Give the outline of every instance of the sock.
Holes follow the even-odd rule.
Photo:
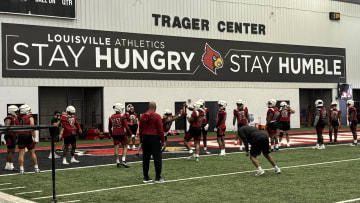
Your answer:
[[[258,170],[263,170],[261,166],[260,167],[259,165]]]
[[[199,158],[199,154],[196,154],[195,157]]]
[[[357,144],[357,140],[354,140],[354,143]]]
[[[132,148],[135,148],[135,145],[132,145]]]
[[[116,163],[120,163],[119,159],[116,159]]]
[[[275,148],[278,148],[278,144],[277,145],[276,143]]]
[[[125,162],[126,161],[126,157],[122,156],[122,161]]]
[[[193,152],[193,150],[191,148],[189,151],[189,154],[192,154]]]
[[[13,163],[9,163],[10,165],[10,167],[11,169],[14,168],[14,167]]]
[[[34,168],[37,169],[38,169],[38,165],[34,165]]]
[[[207,150],[207,147],[204,147],[204,150]]]
[[[271,145],[271,149],[274,149],[274,147],[275,146]]]
[[[9,168],[9,162],[6,162],[6,164],[5,168]]]
[[[24,171],[24,166],[20,166],[20,170]]]
[[[275,170],[278,170],[278,166],[276,164],[274,167]]]
[[[71,160],[75,160],[75,157],[73,156],[71,156]]]

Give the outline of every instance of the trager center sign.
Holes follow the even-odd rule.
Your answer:
[[[2,23],[2,35],[3,77],[60,78],[125,79],[158,80],[183,80],[206,81],[250,81],[273,82],[308,82],[337,83],[346,82],[345,49],[341,48],[318,47],[276,44],[207,39],[153,35],[76,29]]]

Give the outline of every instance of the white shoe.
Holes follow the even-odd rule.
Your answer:
[[[79,163],[81,161],[79,161],[74,158],[72,158],[70,162],[73,163]]]
[[[234,145],[237,145],[237,141],[236,142],[235,140]]]
[[[318,144],[313,147],[311,148],[314,149],[319,149],[320,146]]]
[[[290,144],[288,142],[287,147],[288,148],[290,148]]]
[[[24,170],[20,170],[20,174],[25,174]]]
[[[5,167],[5,170],[10,170],[10,168],[7,164]]]
[[[281,172],[280,168],[276,168],[278,169],[275,169],[274,173],[276,174],[280,174]]]
[[[56,154],[54,156],[55,159],[60,158],[62,157]],[[50,154],[48,158],[51,159],[52,159],[52,155]]]
[[[325,145],[323,143],[321,146],[320,145],[318,149],[323,150],[321,149],[325,149]]]
[[[240,152],[244,150],[243,149],[240,145],[240,149],[239,147]]]
[[[128,150],[130,150],[130,145],[127,146]]]
[[[266,172],[262,169],[260,170],[258,170],[255,174],[255,176],[260,176],[264,174]]]
[[[191,159],[195,157],[195,154],[193,153],[189,155],[188,158],[189,159]]]
[[[64,165],[69,165],[69,164],[66,160],[65,158],[62,163]]]
[[[35,171],[35,173],[40,173],[40,169],[38,168],[36,168]]]
[[[132,150],[136,150],[136,148],[134,144],[132,147]]]

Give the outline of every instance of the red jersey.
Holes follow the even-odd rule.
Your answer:
[[[267,115],[266,120],[268,120],[271,113],[272,115],[272,117],[270,121],[269,122],[269,123],[277,121],[276,120],[276,116],[275,116],[278,111],[278,108],[276,107],[272,108],[269,108],[267,112]]]
[[[171,116],[163,116],[162,120],[163,126],[163,128],[164,132],[168,132],[170,129],[172,125],[173,121],[169,122],[166,122],[166,121],[171,119],[173,117]]]
[[[202,111],[196,111],[194,110],[191,115],[191,117],[195,118],[194,119],[190,125],[192,127],[201,127],[203,118],[204,118],[205,113]]]
[[[216,128],[220,129],[224,129],[226,128],[226,124],[225,124],[227,113],[224,111],[222,110],[218,112],[216,122]]]
[[[248,110],[246,106],[245,108],[239,109],[234,109],[233,113],[235,118],[236,118],[237,122],[237,124],[242,123],[244,123],[245,126],[248,126]]]
[[[202,125],[204,125],[208,124],[208,119],[207,119],[209,115],[209,111],[206,107],[203,112],[204,112],[204,115],[202,121]]]
[[[354,107],[349,107],[348,110],[348,120],[350,121],[357,120],[357,109]],[[353,117],[351,117],[351,113],[353,113]]]
[[[29,126],[30,124],[30,118],[32,118],[32,115],[30,114],[25,114],[27,115],[23,115],[18,118],[18,124],[20,125],[24,125]],[[23,131],[25,132],[21,132],[18,134],[27,135],[31,135],[31,131]]]
[[[16,116],[10,115],[9,115],[4,119],[4,123],[6,120],[10,120],[10,126],[20,125],[19,124],[19,122]],[[16,136],[16,133],[11,133],[11,135]]]
[[[134,125],[136,123],[137,115],[134,111],[134,113],[130,113],[128,112],[124,114],[124,117],[127,121],[128,125]]]
[[[149,135],[160,136],[162,142],[165,142],[164,132],[163,129],[161,116],[153,111],[149,110],[141,116],[140,120],[139,129],[140,139],[142,135]]]
[[[340,119],[341,111],[337,109],[334,109],[330,108],[329,111],[330,121],[338,121],[339,117]]]
[[[61,119],[61,124],[64,130],[63,133],[63,137],[65,138],[72,135],[76,135],[76,127],[77,129],[81,129],[81,128],[79,124],[76,119],[75,115],[69,115],[65,116],[61,116],[60,121]]]
[[[319,119],[325,119],[327,114],[326,109],[325,107],[319,107],[321,108],[317,108],[315,114],[315,116],[319,116]]]
[[[290,121],[290,118],[291,112],[290,108],[282,108],[278,111],[280,112],[279,119],[281,121]]]
[[[125,113],[122,117],[120,113],[116,114],[113,114],[109,119],[109,132],[111,129],[112,135],[126,135],[127,133],[131,134],[132,131],[130,129],[127,122],[127,121]]]

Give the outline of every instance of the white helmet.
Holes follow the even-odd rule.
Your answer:
[[[348,100],[347,102],[347,106],[352,107],[354,106],[354,101],[352,100]]]
[[[75,114],[76,112],[76,111],[75,107],[70,105],[70,107],[69,105],[66,109],[66,111],[69,115],[69,112],[71,114]]]
[[[315,101],[315,106],[318,107],[323,107],[323,103],[324,105],[323,100],[319,99]]]
[[[16,116],[16,112],[20,110],[19,109],[16,105],[12,105],[8,106],[8,114],[10,114],[14,116]]]
[[[239,99],[236,101],[236,104],[243,104],[243,100]]]
[[[288,104],[284,101],[280,103],[281,108],[282,107],[286,107],[287,105]]]
[[[172,115],[172,111],[169,109],[165,109],[164,111],[164,115]]]
[[[115,103],[113,106],[113,110],[116,112],[118,112],[123,113],[124,107],[122,103]]]
[[[21,115],[22,114],[29,114],[31,111],[31,109],[29,105],[25,104],[23,105],[21,105],[19,109]]]
[[[197,101],[197,103],[196,101],[193,105],[195,111],[196,109],[196,111],[201,109],[202,103],[201,103]]]
[[[134,106],[132,104],[128,104],[126,107],[126,109],[128,112],[132,109],[134,109]]]
[[[276,103],[276,100],[274,99],[270,99],[267,103],[268,108],[272,108],[275,107]]]
[[[221,100],[217,102],[219,103],[218,104],[221,110],[222,109],[223,110],[224,109],[228,106],[227,105],[226,101],[222,100]]]
[[[331,106],[337,106],[338,105],[336,101],[332,101],[334,102],[331,102]]]

